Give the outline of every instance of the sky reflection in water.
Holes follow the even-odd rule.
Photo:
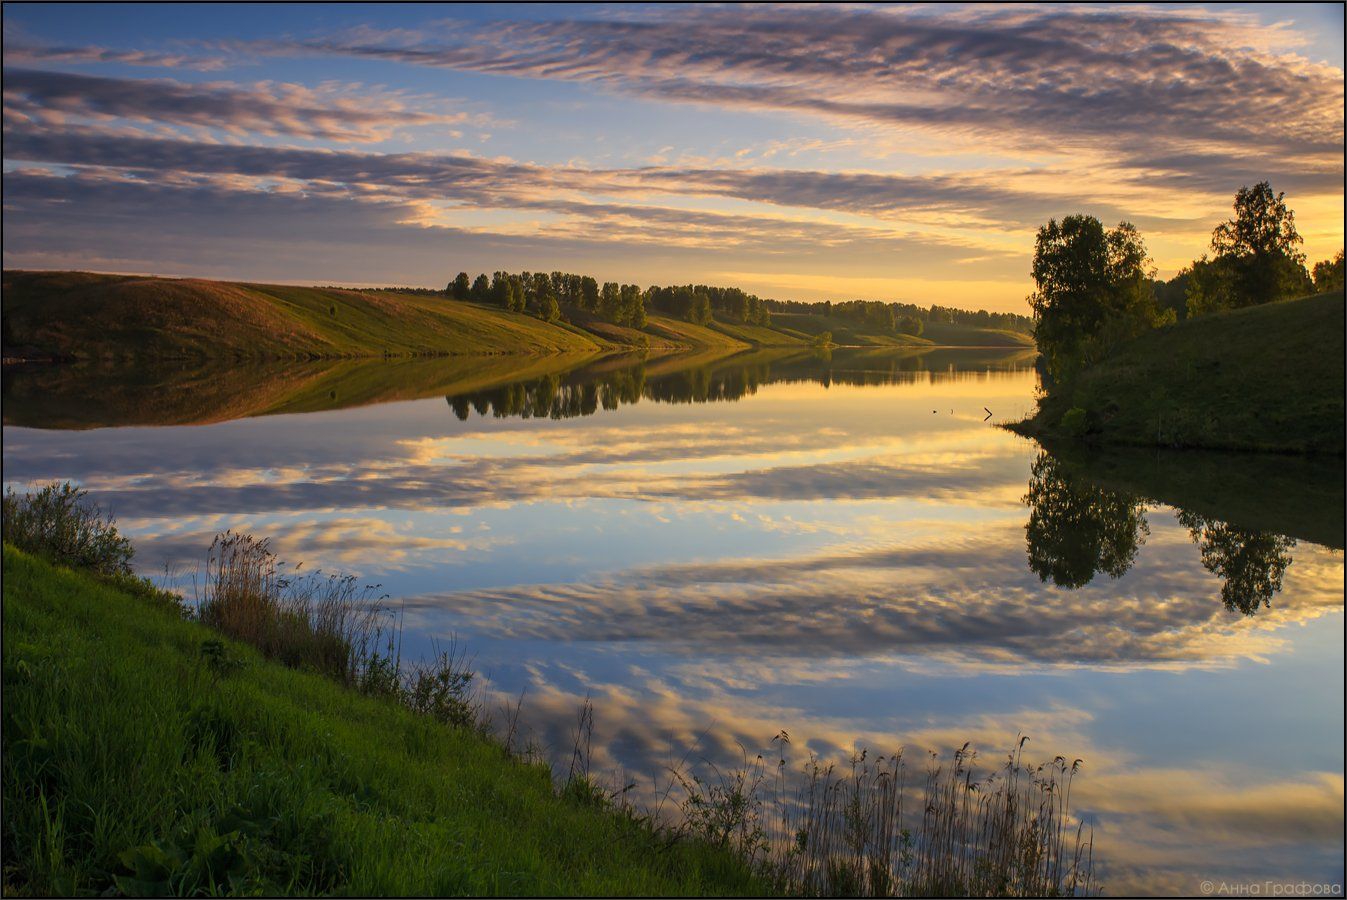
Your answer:
[[[457,635],[503,695],[526,690],[525,720],[543,742],[566,751],[576,708],[589,695],[597,711],[595,767],[646,779],[695,743],[698,756],[722,763],[788,729],[797,754],[842,755],[855,745],[945,749],[972,739],[990,766],[1022,731],[1045,761],[1058,753],[1087,760],[1072,803],[1095,830],[1106,891],[1195,891],[1200,879],[1343,881],[1343,551],[1228,526],[1208,513],[1183,512],[1083,483],[1035,446],[982,420],[1019,418],[1032,404],[1036,375],[1022,362],[983,354],[894,367],[873,356],[780,360],[681,372],[667,364],[606,379],[579,378],[321,413],[268,416],[205,426],[49,431],[5,425],[4,460],[8,485],[77,478],[118,514],[146,569],[196,564],[216,531],[231,528],[272,536],[282,558],[377,581],[404,606],[409,648]],[[695,397],[739,398],[731,402],[661,402]]]

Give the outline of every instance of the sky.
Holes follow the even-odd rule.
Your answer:
[[[325,284],[443,286],[457,271],[565,270],[623,282],[732,284],[774,299],[875,299],[1027,312],[1034,230],[1049,219],[1079,212],[1138,225],[1162,278],[1203,254],[1239,187],[1267,179],[1294,210],[1310,265],[1343,247],[1344,101],[1342,4],[1166,6],[298,5],[76,5],[4,4],[4,265]]]

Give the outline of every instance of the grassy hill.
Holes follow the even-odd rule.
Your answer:
[[[952,347],[1033,347],[1033,337],[1024,333],[947,323],[926,323],[922,336],[916,336],[887,331],[875,331],[864,323],[840,317],[806,313],[778,313],[772,315],[772,325],[774,329],[807,337],[826,331],[831,332],[833,342],[841,346],[916,347],[946,346]]]
[[[658,835],[641,821],[592,802],[558,796],[546,768],[517,761],[471,729],[451,727],[391,702],[358,694],[320,676],[265,662],[253,649],[187,620],[148,593],[139,596],[27,555],[5,544],[3,591],[3,890],[5,895],[336,894],[375,896],[440,895],[761,895],[768,889],[728,853],[697,842]],[[241,662],[238,670],[211,667],[221,657]]]
[[[980,328],[968,325],[949,323],[926,323],[922,337],[936,345],[958,347],[1034,347],[1034,340],[1031,335],[1021,332],[996,329]]]
[[[392,356],[595,352],[618,349],[686,349],[800,344],[804,338],[773,329],[718,322],[707,328],[654,314],[643,331],[614,325],[577,309],[563,308],[563,321],[552,323],[494,306],[449,300],[444,295],[389,291],[370,292],[340,289],[69,272],[6,271],[2,277],[5,358],[110,360],[297,359]]]
[[[160,360],[213,359],[300,359],[393,356],[588,352],[618,349],[681,349],[803,346],[825,330],[844,346],[917,346],[1012,347],[1032,344],[1028,335],[969,326],[932,324],[924,337],[867,330],[866,325],[836,317],[778,313],[769,327],[717,319],[705,327],[654,313],[642,330],[612,324],[578,308],[562,307],[563,320],[552,323],[494,306],[451,300],[440,294],[294,286],[74,272],[12,271],[3,272],[3,342],[6,359]]]
[[[1041,399],[1035,417],[1011,427],[1022,434],[1052,438],[1071,437],[1062,419],[1073,407],[1085,410],[1085,438],[1088,442],[1291,452],[1344,453],[1344,296],[1337,292],[1193,318],[1146,334],[1122,346],[1108,358],[1079,375],[1071,385],[1056,388]]]
[[[334,289],[108,275],[17,271],[4,273],[3,308],[6,347],[31,347],[54,356],[76,358],[288,358],[470,353],[595,351],[611,345],[595,336],[494,307],[448,301],[441,297],[410,294],[360,292]]]

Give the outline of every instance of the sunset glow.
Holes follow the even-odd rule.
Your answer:
[[[876,299],[1025,312],[1034,229],[1049,218],[1079,212],[1139,226],[1162,278],[1203,254],[1237,187],[1266,179],[1288,196],[1311,265],[1343,246],[1343,13],[1340,4],[1212,7],[406,6],[7,6],[4,15],[4,267],[132,272],[288,282],[441,286],[457,271],[565,270],[626,282],[733,284],[774,299]]]

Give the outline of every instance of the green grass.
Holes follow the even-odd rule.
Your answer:
[[[1033,336],[1022,332],[977,327],[968,325],[948,323],[926,323],[922,337],[938,346],[973,347],[1034,347]]]
[[[493,307],[449,301],[439,296],[360,292],[335,289],[73,273],[6,271],[3,278],[7,346],[34,348],[46,355],[90,359],[290,358],[475,353],[594,351],[609,346],[594,336]]]
[[[3,590],[3,888],[5,894],[147,893],[239,893],[664,895],[760,893],[765,889],[731,855],[691,841],[665,841],[638,820],[556,796],[546,768],[521,764],[475,732],[444,726],[389,702],[362,696],[312,674],[266,662],[253,650],[188,621],[162,603],[48,564],[5,545]],[[217,666],[222,656],[242,666]]]
[[[1051,438],[1069,438],[1062,419],[1073,408],[1083,409],[1087,442],[1287,452],[1344,454],[1344,296],[1339,292],[1230,311],[1191,319],[1145,334],[1041,399],[1036,416],[1011,428],[1023,434]]]
[[[1024,333],[957,324],[925,323],[922,336],[916,336],[887,331],[876,331],[863,323],[834,316],[799,313],[774,313],[772,319],[773,329],[810,336],[826,331],[832,334],[833,343],[842,346],[911,347],[1033,347],[1033,337]]]
[[[3,294],[6,357],[112,361],[240,359],[260,360],[433,355],[542,354],[646,348],[669,349],[794,345],[806,341],[802,335],[765,327],[718,323],[705,327],[656,315],[643,330],[614,325],[575,308],[556,324],[494,306],[449,300],[441,295],[388,291],[366,292],[339,289],[70,272],[12,271],[4,271]]]
[[[710,324],[710,328],[742,342],[760,346],[807,346],[809,342],[808,336],[798,333],[789,333],[778,328],[751,324],[728,322],[718,320]]]
[[[826,331],[831,333],[833,343],[840,346],[931,346],[932,342],[924,338],[892,332],[872,332],[862,323],[836,317],[802,313],[772,313],[773,328],[808,336],[816,335]]]

